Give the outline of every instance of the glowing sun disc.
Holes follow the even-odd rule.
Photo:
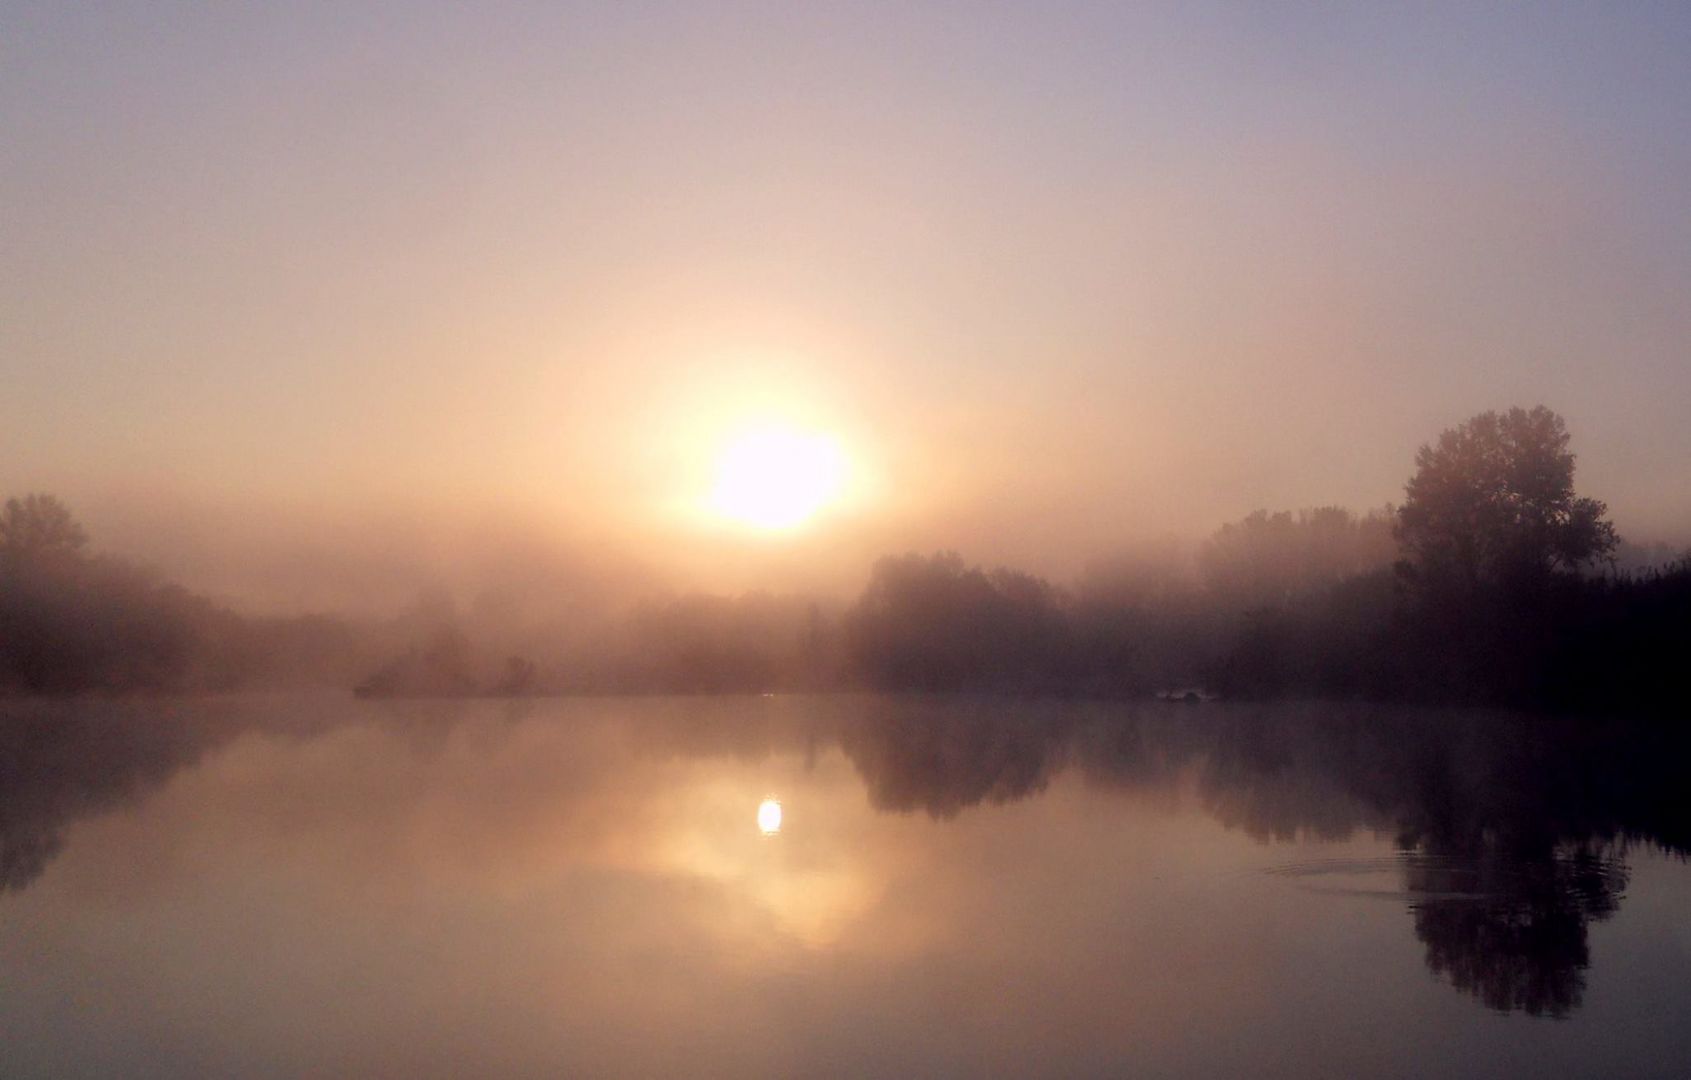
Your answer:
[[[764,800],[758,805],[756,818],[759,830],[766,836],[778,833],[782,825],[783,812],[780,802],[775,799],[771,798]]]
[[[716,513],[728,519],[762,529],[775,530],[792,528],[802,523],[838,497],[845,478],[846,460],[837,442],[825,435],[782,430],[763,430],[745,433],[728,445],[719,458],[711,504]]]

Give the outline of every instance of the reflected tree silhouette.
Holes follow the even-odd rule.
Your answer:
[[[1586,929],[1591,921],[1606,919],[1617,911],[1628,879],[1627,866],[1615,852],[1583,846],[1526,860],[1495,851],[1458,861],[1405,857],[1405,874],[1417,938],[1425,944],[1428,969],[1494,1010],[1565,1017],[1581,1004],[1589,958]]]
[[[1628,882],[1627,851],[1642,844],[1682,855],[1691,852],[1691,812],[1678,775],[1691,735],[1657,724],[1616,720],[1602,726],[1531,716],[1370,706],[1139,705],[917,696],[744,700],[653,699],[631,708],[624,732],[644,752],[693,758],[723,756],[745,760],[838,746],[859,774],[874,809],[950,820],[976,806],[1006,804],[1036,796],[1067,770],[1088,785],[1112,789],[1190,791],[1211,816],[1260,840],[1341,839],[1360,829],[1397,837],[1405,905],[1432,973],[1493,1009],[1564,1017],[1581,1005],[1589,965],[1588,926],[1618,911]],[[525,720],[530,704],[445,702],[349,703],[302,718],[297,707],[172,706],[164,703],[15,703],[0,713],[0,892],[22,890],[35,882],[63,848],[72,823],[137,802],[243,732],[307,739],[351,722],[392,727],[416,753],[436,753],[466,717],[495,718],[503,729]]]
[[[1406,901],[1430,971],[1494,1009],[1560,1017],[1580,1007],[1589,963],[1588,925],[1618,911],[1630,873],[1624,855],[1631,845],[1647,845],[1684,855],[1691,817],[1673,763],[1684,760],[1687,736],[1657,724],[1614,722],[1604,727],[1532,716],[1360,706],[1214,706],[1199,715],[1174,706],[1103,707],[1041,703],[1010,707],[938,701],[887,704],[841,731],[840,740],[879,809],[951,818],[975,805],[1009,802],[1039,793],[1063,768],[1075,767],[1090,783],[1132,788],[1192,786],[1209,814],[1261,840],[1343,839],[1360,828],[1397,835]]]
[[[310,737],[350,721],[356,714],[332,710],[301,715],[283,705],[260,701],[243,704],[158,702],[140,699],[103,701],[38,700],[9,702],[0,707],[0,893],[21,891],[35,882],[65,847],[65,833],[79,821],[140,803],[171,779],[244,733],[261,730],[292,737]],[[408,730],[420,729],[413,716],[404,721]]]
[[[146,712],[120,705],[10,706],[0,717],[0,892],[21,890],[35,881],[64,846],[64,831],[77,820],[139,801],[179,770],[195,762],[213,743],[208,733],[174,713]]]
[[[839,732],[839,742],[866,782],[871,804],[881,810],[903,812],[922,810],[935,819],[949,819],[977,803],[1001,804],[1025,798],[1044,789],[1058,763],[1070,725],[1063,709],[1040,705],[1008,712],[989,703],[878,699],[860,722],[846,724]]]

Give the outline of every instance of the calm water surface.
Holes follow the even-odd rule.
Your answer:
[[[863,698],[667,699],[375,704],[326,697],[188,703],[12,705],[0,709],[0,1077],[355,1077],[629,1075],[1691,1076],[1691,835],[1685,737],[1629,726],[1358,707],[1108,706]]]

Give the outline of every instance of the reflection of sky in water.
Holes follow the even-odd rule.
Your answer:
[[[125,744],[111,722],[78,721],[0,735],[0,775],[36,779],[0,792],[0,834],[12,852],[32,837],[57,836],[58,852],[0,898],[0,964],[29,976],[0,982],[0,1039],[19,1075],[661,1073],[1143,1073],[1508,1075],[1636,1071],[1691,1055],[1691,1041],[1670,1018],[1691,1005],[1682,927],[1691,901],[1687,867],[1637,848],[1625,854],[1581,833],[1602,817],[1632,832],[1653,820],[1557,783],[1558,807],[1532,806],[1529,786],[1461,787],[1496,766],[1484,737],[1397,747],[1391,722],[1283,723],[1284,715],[1152,710],[1131,723],[1098,711],[1021,706],[913,707],[840,702],[578,702],[387,709],[338,703],[310,720],[274,704],[234,725],[164,717]],[[784,810],[777,838],[765,811],[777,792]],[[1405,760],[1400,783],[1379,765]]]

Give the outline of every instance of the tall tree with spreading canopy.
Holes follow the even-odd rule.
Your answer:
[[[1441,434],[1436,442],[1421,446],[1416,456],[1417,471],[1406,484],[1406,499],[1399,511],[1395,532],[1410,571],[1418,580],[1464,586],[1541,580],[1557,572],[1575,570],[1608,556],[1619,541],[1602,502],[1573,493],[1574,455],[1567,449],[1570,439],[1562,417],[1543,406],[1484,412]]]

